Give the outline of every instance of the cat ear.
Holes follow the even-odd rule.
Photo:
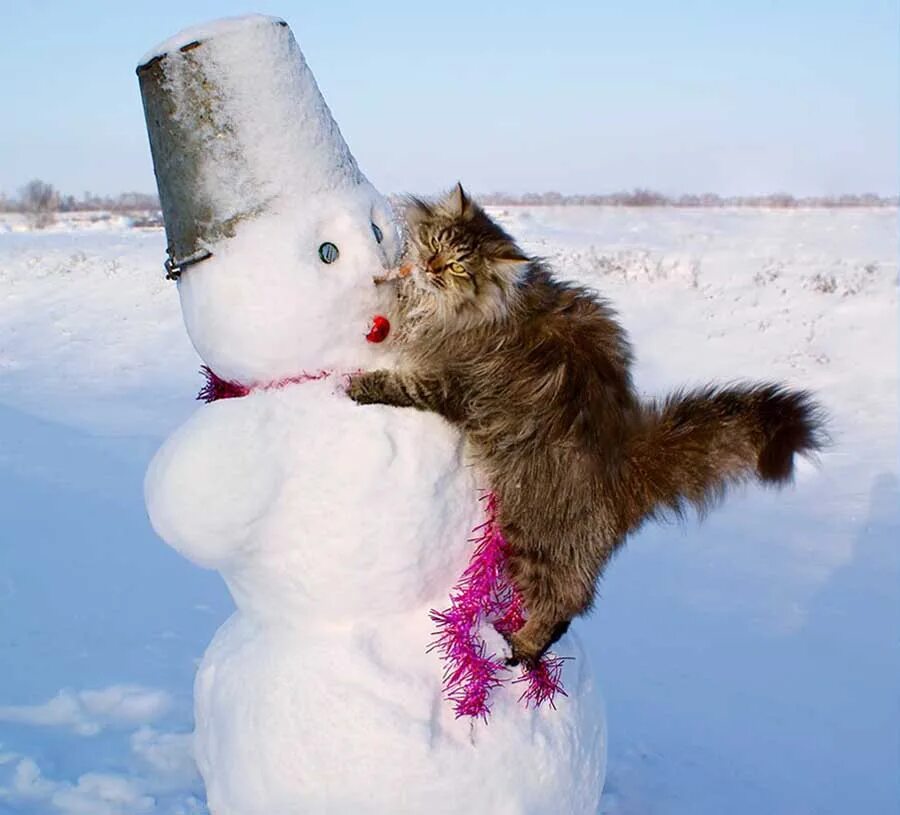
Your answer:
[[[515,264],[527,263],[530,259],[516,244],[510,241],[509,243],[505,243],[494,253],[494,257],[498,260],[508,263]]]
[[[449,195],[447,203],[448,208],[452,215],[459,217],[470,215],[472,211],[472,203],[471,199],[464,190],[460,182],[459,181]]]
[[[516,284],[528,270],[528,261],[525,259],[498,259],[493,263],[492,268],[494,272],[505,285]]]
[[[432,217],[434,213],[430,205],[421,199],[413,196],[407,196],[404,202],[404,217],[407,223],[411,227],[415,227],[419,225],[424,221]]]
[[[509,282],[516,282],[526,271],[531,260],[519,248],[513,241],[502,243],[492,254],[493,258],[493,267]]]

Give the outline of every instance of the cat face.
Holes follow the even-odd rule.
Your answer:
[[[518,280],[529,260],[509,235],[472,201],[458,184],[448,196],[433,203],[412,198],[405,213],[408,230],[408,261],[412,267],[412,283],[419,296],[432,303],[434,317],[449,322],[496,318],[506,311],[515,295]]]

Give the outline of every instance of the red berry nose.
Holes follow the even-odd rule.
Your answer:
[[[381,315],[374,315],[370,329],[366,336],[367,341],[373,343],[380,343],[387,337],[390,331],[390,323],[388,319]]]

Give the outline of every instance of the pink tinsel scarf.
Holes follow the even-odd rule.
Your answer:
[[[206,381],[196,397],[199,400],[209,403],[222,399],[237,398],[246,396],[254,389],[241,383],[222,379],[205,364],[201,369]],[[262,386],[258,386],[257,389],[267,390],[280,388],[292,384],[300,384],[305,382],[321,380],[331,375],[331,371],[321,370],[313,373],[304,372],[297,376],[275,381]]]
[[[443,685],[445,697],[453,704],[457,717],[479,717],[486,721],[490,711],[490,693],[502,684],[509,669],[496,654],[488,654],[485,643],[479,636],[478,629],[486,621],[504,636],[514,632],[524,624],[526,617],[521,596],[506,574],[507,543],[497,524],[497,500],[493,493],[485,495],[487,520],[474,530],[478,535],[471,540],[477,545],[467,568],[451,592],[450,607],[443,611],[432,610],[430,617],[438,626],[430,650],[437,650],[445,665]],[[556,694],[566,695],[560,679],[564,658],[546,655],[533,669],[522,668],[522,674],[512,683],[523,683],[525,688],[518,700],[528,706],[538,707],[546,701],[554,710]]]
[[[465,716],[487,719],[490,712],[490,693],[508,678],[509,668],[496,654],[489,654],[477,630],[484,623],[491,623],[501,635],[508,635],[521,628],[527,618],[521,596],[506,574],[507,543],[497,524],[497,499],[491,492],[484,496],[487,520],[475,529],[476,536],[470,541],[477,544],[467,568],[451,592],[450,607],[443,611],[432,610],[430,616],[438,627],[429,650],[436,650],[445,664],[443,683],[445,697],[453,703],[457,718]],[[527,706],[538,707],[546,702],[554,709],[557,693],[566,696],[561,679],[564,658],[546,654],[534,668],[524,669],[513,684],[524,683],[525,689],[518,699]],[[222,379],[206,365],[200,369],[207,380],[196,398],[208,403],[223,399],[244,397],[255,389],[240,383]],[[321,370],[273,382],[256,388],[266,390],[327,378],[332,372]]]

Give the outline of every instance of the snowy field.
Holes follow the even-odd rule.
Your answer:
[[[552,259],[561,275],[589,283],[614,302],[636,346],[638,387],[649,394],[710,379],[775,378],[815,390],[829,411],[834,444],[817,465],[802,462],[795,487],[779,494],[748,488],[700,525],[649,526],[636,535],[608,572],[595,615],[576,624],[591,651],[608,707],[610,768],[601,812],[607,815],[880,815],[900,808],[897,624],[900,619],[900,509],[898,479],[897,211],[893,210],[814,211],[497,208],[502,221],[532,252]],[[154,537],[144,514],[141,478],[160,440],[195,409],[199,362],[184,333],[174,285],[162,279],[162,231],[130,229],[122,219],[66,221],[42,232],[28,232],[14,215],[0,221],[0,813],[112,815],[204,813],[203,792],[190,758],[191,684],[197,660],[232,606],[220,578],[190,565]]]

